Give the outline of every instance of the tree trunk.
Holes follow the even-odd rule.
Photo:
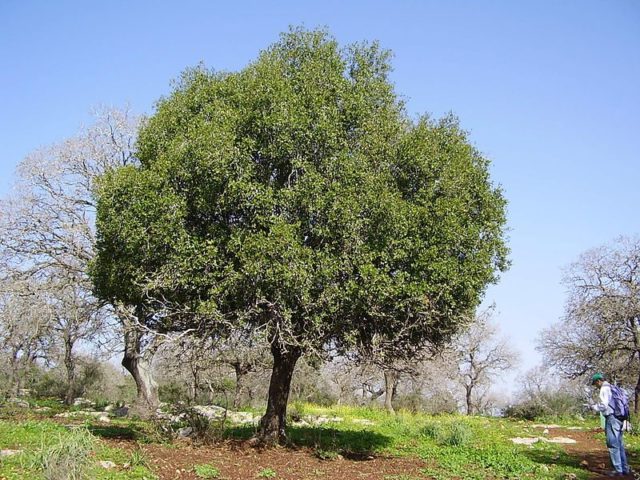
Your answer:
[[[467,415],[472,415],[473,413],[472,392],[472,386],[468,384],[465,388],[466,392],[466,411]]]
[[[64,361],[67,377],[67,388],[65,396],[65,404],[70,405],[73,403],[76,391],[75,390],[75,360],[72,352],[74,344],[73,340],[69,334],[64,334]]]
[[[142,342],[144,333],[135,323],[128,321],[123,322],[124,330],[124,355],[121,364],[132,376],[135,382],[137,390],[137,398],[132,411],[144,419],[154,415],[159,405],[158,388],[152,374],[152,365],[153,357],[158,346],[153,339],[144,351],[142,351]]]
[[[634,390],[634,414],[638,414],[638,403],[640,396],[640,373]]]
[[[243,391],[245,390],[244,383],[246,375],[251,371],[251,367],[245,363],[244,365],[239,362],[233,364],[235,372],[236,378],[236,384],[234,393],[233,406],[235,410],[239,409],[241,401],[241,396]]]
[[[284,443],[286,440],[286,412],[292,377],[296,363],[301,355],[301,350],[296,347],[290,347],[285,352],[280,345],[272,345],[271,350],[273,357],[273,365],[269,388],[268,403],[266,413],[261,419],[260,426],[257,436],[258,441],[263,444],[273,445],[277,443]]]
[[[384,370],[385,388],[385,399],[384,404],[387,411],[392,414],[396,414],[392,404],[393,397],[397,379],[397,373],[392,370]]]

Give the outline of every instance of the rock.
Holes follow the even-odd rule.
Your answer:
[[[351,420],[353,421],[352,422],[357,424],[366,425],[375,425],[375,422],[372,421],[368,419],[364,419],[356,418]]]
[[[178,436],[182,438],[186,438],[193,434],[193,428],[191,427],[183,427],[185,428],[181,428],[178,432]]]
[[[24,388],[18,390],[18,396],[21,397],[29,397],[32,395],[32,391],[33,390]]]
[[[109,417],[105,415],[103,415],[98,417],[98,421],[105,423],[110,423],[111,421]]]
[[[104,411],[106,412],[110,412],[114,411],[116,407],[113,405],[109,404],[104,407]]]
[[[563,480],[577,480],[577,478],[576,474],[572,473],[566,473],[563,478]]]
[[[552,429],[561,428],[561,426],[556,424],[551,424],[547,425],[543,424],[535,424],[530,426],[533,428],[537,428]]]
[[[196,412],[210,419],[219,419],[223,417],[226,413],[226,409],[213,405],[204,406],[200,405],[193,406],[193,408]]]
[[[116,466],[116,464],[114,462],[110,461],[100,461],[99,464],[102,468],[109,469],[115,468]]]
[[[0,451],[0,458],[5,457],[21,454],[24,451],[22,450],[15,450],[7,449],[3,449],[1,450]]]
[[[307,422],[304,420],[300,420],[292,423],[293,426],[300,427],[310,427],[311,425]]]
[[[515,444],[528,445],[532,445],[537,442],[541,440],[539,437],[516,437],[509,439]]]
[[[112,411],[112,414],[117,417],[124,417],[128,416],[129,411],[129,407],[125,406],[123,406]]]
[[[544,429],[543,432],[544,435],[548,435],[549,433],[549,429]]]
[[[91,408],[95,407],[95,403],[87,399],[80,397],[76,398],[75,398],[72,405],[77,407],[84,408]]]
[[[6,401],[16,407],[23,408],[29,408],[29,404],[30,403],[25,400],[18,398],[13,397]]]
[[[582,467],[587,468],[589,467],[589,462],[586,460],[582,460],[580,463],[581,468]]]
[[[228,411],[227,416],[228,420],[234,423],[241,424],[253,424],[257,420],[259,420],[259,417],[254,417],[253,413],[247,412],[234,412]]]
[[[55,415],[55,417],[65,418],[88,417],[93,417],[99,420],[108,422],[110,421],[107,415],[103,412],[90,411],[82,410],[77,411],[63,412]]]
[[[567,444],[573,444],[577,443],[577,441],[573,439],[566,437],[553,437],[545,440],[550,443]]]
[[[46,407],[40,407],[33,410],[36,412],[47,412],[51,410],[51,409],[52,408],[44,406]]]

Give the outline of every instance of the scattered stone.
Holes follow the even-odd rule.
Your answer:
[[[36,412],[47,412],[51,410],[51,408],[49,407],[43,406],[45,407],[40,407],[33,410]]]
[[[375,425],[375,422],[372,421],[368,419],[364,419],[354,418],[356,419],[352,419],[352,422],[357,424],[366,425]]]
[[[296,427],[309,427],[312,425],[307,422],[308,421],[303,420],[300,420],[292,422],[292,425]]]
[[[535,424],[530,426],[533,428],[535,428],[552,429],[561,428],[561,426],[560,425],[552,424],[548,425],[542,424]]]
[[[82,410],[75,411],[63,412],[55,415],[55,417],[64,418],[91,417],[93,417],[101,421],[109,422],[108,416],[103,412],[90,411]]]
[[[21,408],[29,408],[29,402],[25,400],[18,398],[13,397],[15,398],[10,398],[6,401],[16,407]]]
[[[178,432],[178,436],[181,438],[186,438],[193,434],[193,428],[191,427],[183,427],[185,428],[181,428]]]
[[[3,449],[1,450],[0,451],[0,458],[5,457],[21,454],[24,451],[22,450],[15,450],[7,449]]]
[[[252,424],[259,421],[260,417],[254,417],[253,413],[247,412],[237,412],[227,411],[227,419],[233,423],[240,424]]]
[[[582,467],[587,468],[589,467],[589,462],[586,460],[582,460],[580,463],[581,468]]]
[[[324,416],[317,416],[309,415],[302,418],[311,424],[317,426],[329,423],[328,417]]]
[[[576,474],[572,473],[566,473],[563,478],[563,480],[577,480],[577,478]]]
[[[583,427],[577,426],[570,426],[565,428],[567,428],[567,430],[583,430]]]
[[[541,440],[539,437],[527,437],[529,438],[521,437],[514,437],[516,438],[511,438],[511,441],[515,444],[528,445],[532,445],[537,442]]]
[[[110,423],[111,421],[109,417],[105,415],[103,415],[98,417],[98,421],[105,423]]]
[[[543,434],[546,435],[550,434],[549,433],[549,429],[547,428],[546,428],[543,430]]]
[[[109,469],[115,468],[116,466],[116,464],[114,462],[110,461],[100,461],[99,464],[102,468]]]
[[[123,406],[116,409],[115,409],[111,412],[114,416],[119,417],[124,417],[128,416],[129,412],[129,407],[125,406]]]
[[[87,399],[80,397],[76,398],[75,398],[72,405],[77,407],[84,408],[93,408],[95,407],[95,403]]]
[[[540,441],[549,443],[568,444],[573,444],[577,443],[576,440],[570,438],[564,437],[554,437],[550,438],[540,437],[518,437],[514,438],[511,438],[511,441],[516,444],[531,445]]]
[[[116,407],[113,405],[109,404],[104,407],[104,411],[106,412],[110,412],[114,411]]]
[[[18,390],[18,396],[21,397],[29,397],[32,395],[32,391],[33,390],[24,388]]]
[[[197,405],[192,408],[198,413],[211,419],[220,419],[224,417],[226,412],[227,412],[225,408],[213,405],[204,406],[200,405]]]
[[[546,441],[550,443],[567,444],[573,444],[577,443],[577,441],[573,439],[566,437],[553,437],[549,439],[545,439]]]

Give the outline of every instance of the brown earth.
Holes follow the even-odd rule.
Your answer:
[[[347,456],[325,461],[316,457],[310,448],[286,448],[258,449],[243,441],[228,441],[208,446],[194,446],[188,441],[182,441],[169,446],[159,444],[137,445],[134,441],[123,439],[103,440],[112,446],[127,450],[141,448],[150,468],[162,480],[198,480],[194,470],[195,465],[210,464],[218,468],[222,480],[244,480],[260,478],[260,473],[269,468],[277,473],[276,480],[392,480],[426,478],[420,471],[427,465],[425,461],[414,457],[404,458],[377,456]],[[564,446],[566,454],[581,461],[581,467],[593,473],[592,480],[611,478],[605,475],[610,469],[607,451],[603,441],[595,436],[598,430],[583,431],[559,429],[552,429],[549,435],[573,438],[577,443]],[[632,474],[620,479],[637,480]],[[635,464],[634,458],[629,459]]]
[[[276,472],[278,480],[360,480],[414,478],[424,478],[419,471],[427,465],[422,459],[374,456],[356,456],[340,457],[330,460],[323,460],[316,457],[310,448],[289,448],[279,447],[267,449],[258,449],[249,445],[245,442],[226,442],[208,446],[193,446],[184,441],[169,447],[159,444],[141,445],[144,455],[149,462],[149,468],[163,480],[199,480],[193,469],[195,465],[212,464],[220,471],[220,479],[229,480],[244,480],[261,478],[259,474],[266,469],[271,469]],[[133,449],[133,443],[125,440],[109,440],[109,445],[124,449]]]

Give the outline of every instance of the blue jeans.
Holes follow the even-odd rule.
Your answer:
[[[608,448],[611,462],[613,467],[616,472],[624,473],[629,472],[623,440],[623,421],[619,420],[613,415],[608,415],[605,419],[605,424],[606,444]]]

